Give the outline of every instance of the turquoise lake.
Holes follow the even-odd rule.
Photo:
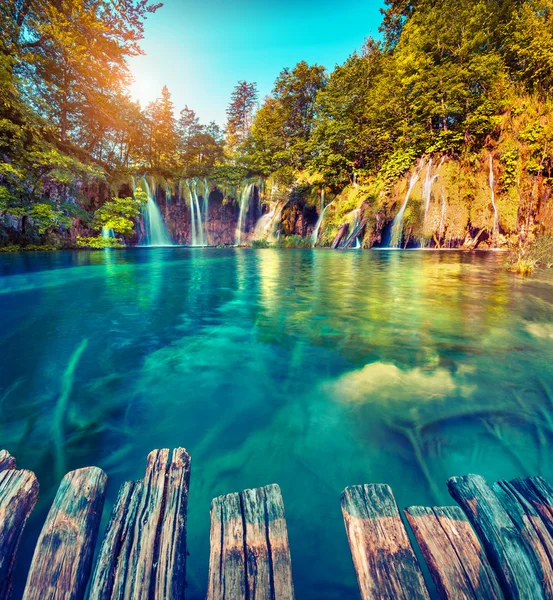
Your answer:
[[[121,482],[143,476],[147,452],[155,448],[185,446],[193,457],[188,522],[188,599],[205,598],[209,549],[210,501],[215,496],[275,482],[281,486],[286,510],[297,599],[359,598],[340,508],[340,493],[348,484],[390,483],[401,508],[415,504],[453,504],[446,487],[447,477],[473,472],[492,480],[539,473],[553,482],[553,272],[540,272],[528,279],[504,271],[505,254],[457,252],[210,249],[174,248],[132,248],[118,251],[0,254],[0,445],[15,455],[19,467],[34,470],[40,482],[40,499],[26,529],[17,568],[15,598],[20,596],[33,546],[60,479],[67,470],[89,465],[101,466],[110,477],[102,531]]]

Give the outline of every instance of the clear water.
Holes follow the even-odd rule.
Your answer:
[[[210,500],[216,495],[275,482],[282,488],[287,514],[297,598],[312,600],[358,597],[338,499],[345,485],[367,482],[388,482],[401,505],[451,502],[445,484],[449,476],[475,471],[492,480],[531,473],[553,478],[550,456],[553,437],[553,273],[541,273],[527,280],[503,271],[504,255],[439,252],[145,248],[120,251],[0,255],[0,442],[16,456],[20,467],[35,470],[41,485],[40,501],[26,531],[17,573],[16,598],[19,594],[34,542],[63,470],[94,464],[104,468],[110,477],[107,508],[111,507],[121,481],[142,477],[147,452],[154,448],[184,445],[193,458],[189,511],[189,599],[203,599],[207,581]]]

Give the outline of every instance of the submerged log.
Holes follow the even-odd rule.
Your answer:
[[[8,451],[4,450],[0,450],[0,472],[7,470],[15,469],[16,465],[15,458],[10,455]]]
[[[405,510],[408,521],[411,526],[441,598],[448,600],[492,600],[504,598],[496,577],[486,557],[483,549],[467,518],[459,507],[411,507]]]
[[[23,596],[23,600],[81,600],[84,596],[90,574],[95,545],[104,502],[107,477],[103,471],[95,467],[88,467],[70,472],[63,478],[38,540],[33,557]]]
[[[14,464],[0,473],[0,600],[6,600],[10,595],[12,583],[12,575],[19,543],[27,520],[37,501],[39,487],[36,477],[32,472],[24,470],[14,470],[15,462],[10,455],[11,463],[6,462],[3,464]]]
[[[338,248],[342,242],[347,236],[349,229],[349,223],[343,223],[340,227],[331,245],[331,248],[334,249]]]
[[[449,491],[465,512],[483,543],[490,561],[498,577],[505,596],[510,599],[538,599],[546,597],[539,573],[541,569],[534,551],[526,541],[496,495],[480,475],[467,475],[451,478],[448,482]]]
[[[390,487],[386,485],[360,485],[346,488],[342,494],[341,503],[348,538],[362,600],[394,600],[400,598],[428,599],[429,595],[425,585],[419,565],[410,543]]]
[[[364,215],[361,220],[348,237],[343,243],[341,247],[345,249],[351,248],[357,239],[362,240],[366,228],[367,222],[367,217]]]
[[[121,488],[108,525],[99,553],[89,595],[90,600],[107,600],[116,598],[154,600],[181,600],[185,597],[186,573],[186,521],[190,472],[190,457],[184,448],[176,448],[169,462],[169,449],[152,451],[148,456],[145,478],[139,482],[126,482]]]
[[[256,600],[293,600],[294,596],[289,545],[283,503],[280,489],[276,484],[219,497],[213,500],[211,511],[210,557],[207,600],[241,599]]]

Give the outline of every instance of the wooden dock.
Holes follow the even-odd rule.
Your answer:
[[[422,555],[440,598],[452,600],[528,600],[553,599],[553,488],[540,477],[495,482],[491,487],[478,474],[451,478],[446,485],[458,506],[440,507],[408,507],[403,518],[389,486],[381,484],[356,485],[345,489],[340,502],[362,600],[422,600],[430,598],[429,582],[425,580],[417,555]],[[143,480],[123,484],[95,555],[108,478],[100,468],[89,467],[70,472],[63,478],[36,545],[23,596],[23,600],[113,600],[184,600],[186,596],[186,525],[191,458],[183,447],[170,452],[167,448],[149,453]],[[212,503],[207,600],[294,600],[291,558],[282,495],[277,484],[214,498]],[[7,451],[0,451],[0,600],[10,597],[12,575],[21,534],[38,498],[38,481],[32,472],[16,469],[15,460]]]

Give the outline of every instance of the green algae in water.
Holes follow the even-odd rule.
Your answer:
[[[15,589],[20,593],[38,530],[60,479],[56,471],[94,464],[105,469],[110,477],[105,517],[122,481],[142,477],[146,455],[152,448],[186,446],[193,458],[189,513],[188,598],[204,598],[207,578],[210,500],[216,495],[276,482],[281,486],[286,506],[297,596],[305,599],[359,597],[339,505],[340,492],[347,485],[368,482],[390,483],[400,505],[451,503],[445,483],[450,476],[476,471],[491,480],[533,473],[553,480],[549,457],[553,439],[553,274],[545,272],[527,280],[504,272],[502,255],[449,252],[334,252],[322,250],[158,249],[0,256],[0,444],[16,456],[19,466],[36,471],[41,485],[40,501],[26,529]]]

